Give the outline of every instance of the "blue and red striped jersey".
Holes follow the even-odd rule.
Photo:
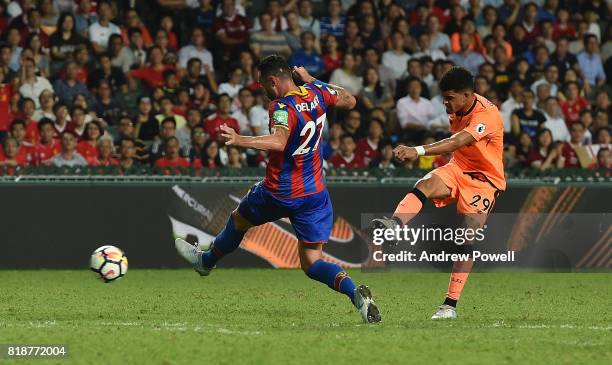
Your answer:
[[[276,196],[283,198],[297,198],[317,193],[325,190],[325,183],[322,166],[323,162],[321,137],[326,121],[326,114],[327,108],[336,104],[337,94],[335,90],[323,82],[316,81],[299,87],[299,91],[293,91],[271,103],[269,109],[270,122],[269,127],[271,132],[274,127],[289,129],[290,135],[284,151],[275,151],[270,153],[264,181],[264,187]]]

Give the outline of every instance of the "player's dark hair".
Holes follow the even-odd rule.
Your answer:
[[[474,77],[470,71],[462,67],[455,66],[445,73],[442,77],[439,83],[439,87],[442,92],[453,91],[474,91]]]
[[[291,70],[285,58],[281,56],[277,55],[271,55],[266,57],[260,61],[257,67],[261,74],[261,78],[264,79],[270,76],[273,76],[287,78],[291,78],[292,76]]]

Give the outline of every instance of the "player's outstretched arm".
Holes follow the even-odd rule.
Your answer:
[[[394,154],[396,158],[402,161],[407,159],[409,160],[414,159],[421,155],[438,155],[450,153],[462,147],[470,144],[476,142],[476,139],[469,133],[465,131],[460,131],[452,136],[428,145],[412,147],[401,145],[397,146],[394,150]]]
[[[272,129],[272,134],[263,136],[243,136],[239,134],[233,129],[223,124],[220,128],[222,129],[221,136],[226,140],[225,145],[232,145],[240,147],[257,149],[264,151],[283,151],[287,143],[289,136],[289,130],[279,127]]]
[[[333,84],[326,84],[331,88],[337,93],[337,100],[334,106],[339,108],[346,109],[353,109],[356,104],[356,100],[354,96],[344,88]],[[313,83],[317,79],[310,75],[307,70],[303,67],[299,67],[295,66],[293,70],[294,74],[305,83]]]

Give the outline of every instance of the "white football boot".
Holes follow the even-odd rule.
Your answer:
[[[195,271],[202,276],[208,276],[212,268],[205,267],[202,263],[202,256],[203,252],[199,244],[194,245],[188,242],[181,238],[175,238],[175,247],[180,256],[182,257],[192,265],[193,265]]]
[[[366,323],[379,323],[382,319],[380,313],[372,297],[370,289],[365,285],[360,285],[355,288],[354,299],[354,304],[357,309]]]
[[[457,318],[457,313],[456,308],[449,305],[443,304],[438,309],[433,315],[431,318],[432,320],[447,319],[453,319]]]

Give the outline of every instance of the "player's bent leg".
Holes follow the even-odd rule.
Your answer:
[[[203,270],[209,272],[222,257],[232,252],[238,248],[245,234],[253,225],[243,217],[240,214],[236,208],[231,214],[224,228],[214,239],[209,249],[203,252],[201,256],[201,266]]]
[[[393,229],[398,225],[403,226],[413,219],[420,211],[427,199],[443,199],[451,196],[451,191],[440,177],[433,173],[429,173],[415,184],[414,189],[403,198],[397,206],[391,218],[377,218],[372,221],[372,228],[377,229]]]
[[[224,228],[214,239],[211,245],[206,251],[202,252],[200,245],[194,245],[180,238],[175,239],[175,247],[180,256],[193,265],[196,272],[203,276],[207,276],[220,258],[236,249],[240,244],[245,233],[252,225],[247,221],[235,210],[230,216]]]
[[[332,289],[346,295],[356,307],[364,320],[369,323],[381,322],[381,315],[372,297],[371,292],[367,286],[363,285],[356,286],[348,274],[338,265],[323,260],[322,249],[322,243],[306,243],[299,240],[298,247],[301,267],[308,277],[325,284]]]

